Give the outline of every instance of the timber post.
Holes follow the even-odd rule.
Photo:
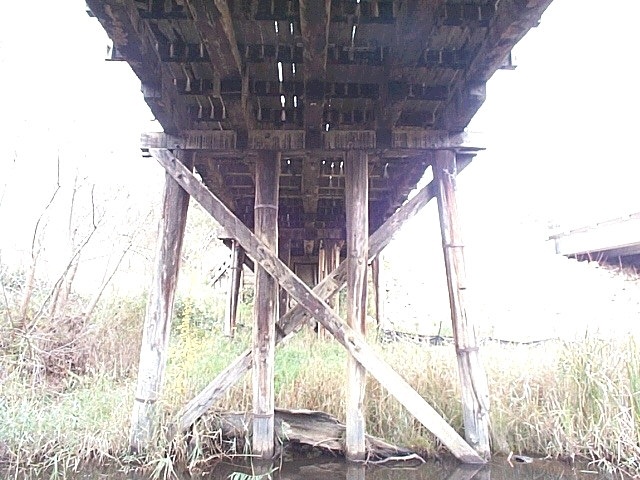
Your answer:
[[[218,221],[228,235],[236,238],[245,251],[285,289],[298,304],[281,319],[279,330],[285,335],[294,331],[308,315],[316,318],[348,352],[356,360],[413,415],[447,447],[455,457],[466,463],[482,464],[487,463],[405,380],[377,355],[360,334],[346,324],[318,295],[328,297],[339,290],[340,286],[346,283],[347,269],[339,268],[312,290],[280,260],[276,254],[230,211],[228,207],[205,186],[180,162],[165,149],[152,149],[152,154],[158,161],[195,200]],[[240,356],[198,395],[193,404],[180,414],[180,425],[185,426],[191,425],[203,408],[211,405],[210,401],[226,389],[251,367],[258,357],[249,350]],[[434,196],[435,183],[433,181],[410,200],[380,228],[372,233],[369,244],[371,258],[387,245],[398,226],[412,216]]]
[[[457,169],[455,152],[448,150],[438,150],[435,159],[435,178],[438,188],[438,207],[449,296],[454,338],[461,386],[465,439],[485,461],[490,458],[489,397],[486,374],[479,357],[479,351],[474,326],[467,318],[464,299],[466,284],[462,238],[458,213],[456,195],[456,181]]]
[[[364,336],[365,330],[367,287],[368,221],[368,160],[366,152],[359,150],[349,150],[346,155],[345,168],[345,187],[347,262],[347,323],[356,333]],[[346,437],[345,452],[348,460],[364,460],[366,452],[365,447],[365,421],[363,412],[364,394],[366,370],[353,357],[349,355],[346,411]]]
[[[386,292],[386,286],[384,283],[384,264],[382,251],[371,262],[372,277],[374,289],[376,316],[376,325],[379,332],[385,328],[385,314]]]
[[[318,252],[318,262],[317,279],[317,283],[321,283],[328,274],[329,267],[328,264],[328,254],[325,241],[321,240],[319,243]],[[319,339],[326,338],[326,332],[324,328],[317,322],[317,335]]]
[[[256,263],[256,279],[254,309],[253,338],[254,365],[253,374],[253,426],[252,449],[253,454],[266,459],[272,457],[274,453],[274,367],[275,345],[275,326],[279,317],[278,282],[263,268]],[[280,154],[269,151],[260,151],[256,163],[254,222],[255,234],[273,253],[277,254],[278,244],[278,197],[280,166]]]
[[[237,320],[238,300],[241,283],[242,270],[244,261],[244,253],[241,247],[236,240],[231,240],[231,253],[229,281],[229,289],[225,314],[224,329],[224,335],[228,337],[233,338],[235,334]]]
[[[327,276],[332,274],[340,265],[340,255],[341,247],[344,245],[344,241],[340,240],[328,240],[326,244],[327,248],[327,261],[328,265],[327,272]],[[327,299],[327,303],[332,307],[335,312],[339,312],[339,294],[338,292]]]
[[[156,404],[161,392],[168,355],[168,347],[173,306],[180,264],[180,259],[190,196],[167,171],[165,175],[165,184],[162,203],[162,213],[159,222],[155,261],[156,267],[154,271],[147,304],[144,322],[137,383],[131,419],[129,446],[133,452],[141,452],[147,449],[154,437],[157,419]],[[192,170],[193,158],[184,161],[186,168]]]
[[[292,267],[291,262],[291,238],[282,238],[281,235],[278,239],[278,256],[283,262],[286,265],[290,268]],[[284,289],[280,288],[279,291],[279,312],[282,316],[289,308],[289,295]]]

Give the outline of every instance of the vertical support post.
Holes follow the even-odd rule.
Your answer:
[[[278,257],[290,268],[292,267],[291,262],[291,239],[289,238],[284,239],[280,237],[278,240]],[[289,308],[289,295],[284,289],[280,288],[279,293],[279,311],[281,316],[286,313]]]
[[[351,150],[346,153],[345,170],[345,194],[347,250],[347,322],[355,331],[364,335],[365,329],[367,289],[368,221],[368,159],[365,151]],[[348,361],[348,375],[346,411],[346,439],[345,452],[348,460],[365,460],[365,423],[363,412],[365,378],[366,370],[350,355]]]
[[[318,279],[317,283],[319,283],[325,278],[328,273],[327,271],[328,267],[327,260],[327,253],[326,246],[325,242],[321,240],[319,244],[318,253]]]
[[[480,360],[475,330],[472,323],[468,321],[465,308],[464,295],[466,288],[465,270],[462,239],[456,199],[456,179],[457,169],[454,151],[442,150],[436,152],[435,176],[438,188],[438,206],[448,288],[454,339],[461,385],[464,423],[466,440],[484,460],[488,460],[490,456],[489,413],[489,398],[486,374]]]
[[[317,283],[319,283],[327,276],[328,264],[328,256],[325,242],[322,239],[319,243],[318,256]],[[317,335],[320,340],[326,337],[326,332],[324,328],[319,322],[316,322],[317,330]]]
[[[382,251],[372,260],[372,272],[375,298],[376,316],[376,324],[379,331],[384,329],[385,325],[385,313],[384,309],[386,301],[386,292],[384,283],[383,260]]]
[[[253,454],[265,458],[271,458],[274,453],[274,365],[275,343],[275,325],[278,319],[278,284],[267,272],[256,263],[256,280],[254,308],[253,343],[254,368],[253,373],[253,425],[252,450]],[[254,215],[255,235],[267,245],[272,252],[277,252],[278,240],[278,196],[280,165],[280,153],[262,151],[257,155],[256,168],[256,185]]]
[[[186,223],[189,200],[189,194],[166,172],[162,204],[162,213],[159,223],[155,259],[155,268],[149,293],[144,322],[136,391],[131,419],[130,436],[130,449],[135,452],[142,452],[148,448],[154,437],[156,425],[156,403],[160,396],[168,354],[168,346],[173,305],[179,270],[182,245]],[[194,160],[190,158],[183,163],[191,170]]]
[[[330,273],[337,269],[340,264],[340,255],[341,249],[344,244],[344,241],[331,240],[328,244],[327,253],[328,272]],[[339,312],[340,298],[339,292],[337,292],[327,299],[327,303],[332,307],[335,312]]]
[[[242,248],[236,240],[232,240],[231,253],[229,283],[229,289],[227,301],[227,307],[225,313],[224,332],[225,336],[233,338],[235,334],[237,319],[238,300],[241,282],[242,270],[244,259],[244,253]]]

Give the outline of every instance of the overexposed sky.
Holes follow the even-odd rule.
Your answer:
[[[478,177],[484,176],[482,182],[495,188],[494,195],[504,188],[503,202],[520,197],[514,204],[525,203],[543,219],[564,224],[581,223],[640,211],[640,197],[637,192],[637,181],[640,173],[639,154],[632,144],[638,133],[637,113],[640,109],[639,70],[634,59],[640,35],[634,22],[640,14],[640,3],[632,0],[555,0],[545,14],[539,27],[532,30],[515,49],[518,67],[515,71],[499,71],[488,85],[488,100],[470,126],[486,132],[488,151],[477,162],[488,167]]]

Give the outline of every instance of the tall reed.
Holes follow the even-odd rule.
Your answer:
[[[542,456],[589,459],[604,468],[617,468],[630,473],[640,474],[640,350],[635,339],[617,341],[588,337],[573,343],[549,342],[533,346],[490,343],[480,349],[490,383],[492,440],[494,453],[516,452]],[[94,352],[84,372],[47,380],[35,379],[4,360],[0,394],[0,458],[6,462],[65,468],[72,468],[90,461],[127,461],[128,424],[134,384],[139,335],[126,326],[135,319],[113,314],[111,326],[128,335],[128,339],[107,334],[96,325],[93,335]],[[319,340],[308,328],[276,350],[276,406],[286,408],[305,408],[325,411],[345,420],[346,353],[334,340]],[[233,341],[221,336],[219,325],[203,330],[191,322],[188,305],[176,322],[161,409],[163,427],[167,426],[177,411],[226,366],[228,362],[249,345],[249,331],[241,329]],[[436,346],[397,342],[374,347],[458,432],[463,430],[455,352],[452,345]],[[382,387],[369,376],[366,387],[366,416],[368,433],[433,454],[441,451],[441,445]],[[251,408],[251,380],[249,374],[214,406],[221,410],[246,410]],[[221,442],[214,432],[194,432],[200,444],[181,460],[193,463],[211,453],[205,443]],[[141,460],[154,465],[166,465],[168,456],[160,438],[159,449]],[[101,361],[118,350],[123,350],[116,362]]]

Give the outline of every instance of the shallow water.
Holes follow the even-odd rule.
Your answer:
[[[585,466],[572,466],[556,461],[536,459],[531,463],[512,463],[503,458],[493,459],[490,465],[483,467],[466,466],[450,461],[439,461],[431,460],[421,465],[392,464],[363,466],[347,464],[339,459],[329,459],[286,462],[281,464],[247,465],[240,466],[222,463],[208,472],[195,471],[190,474],[177,471],[175,476],[165,477],[181,480],[206,479],[217,480],[254,480],[261,474],[260,480],[269,480],[269,471],[271,480],[471,480],[603,480],[620,479],[624,477],[597,472],[595,468]],[[149,480],[153,476],[149,473],[125,472],[110,470],[94,470],[79,473],[55,476],[50,475],[30,476],[21,474],[5,476],[0,472],[0,477],[6,478],[43,480],[51,478],[62,478],[70,480]],[[254,478],[238,475],[238,472],[256,476]],[[158,478],[165,478],[163,474]]]

